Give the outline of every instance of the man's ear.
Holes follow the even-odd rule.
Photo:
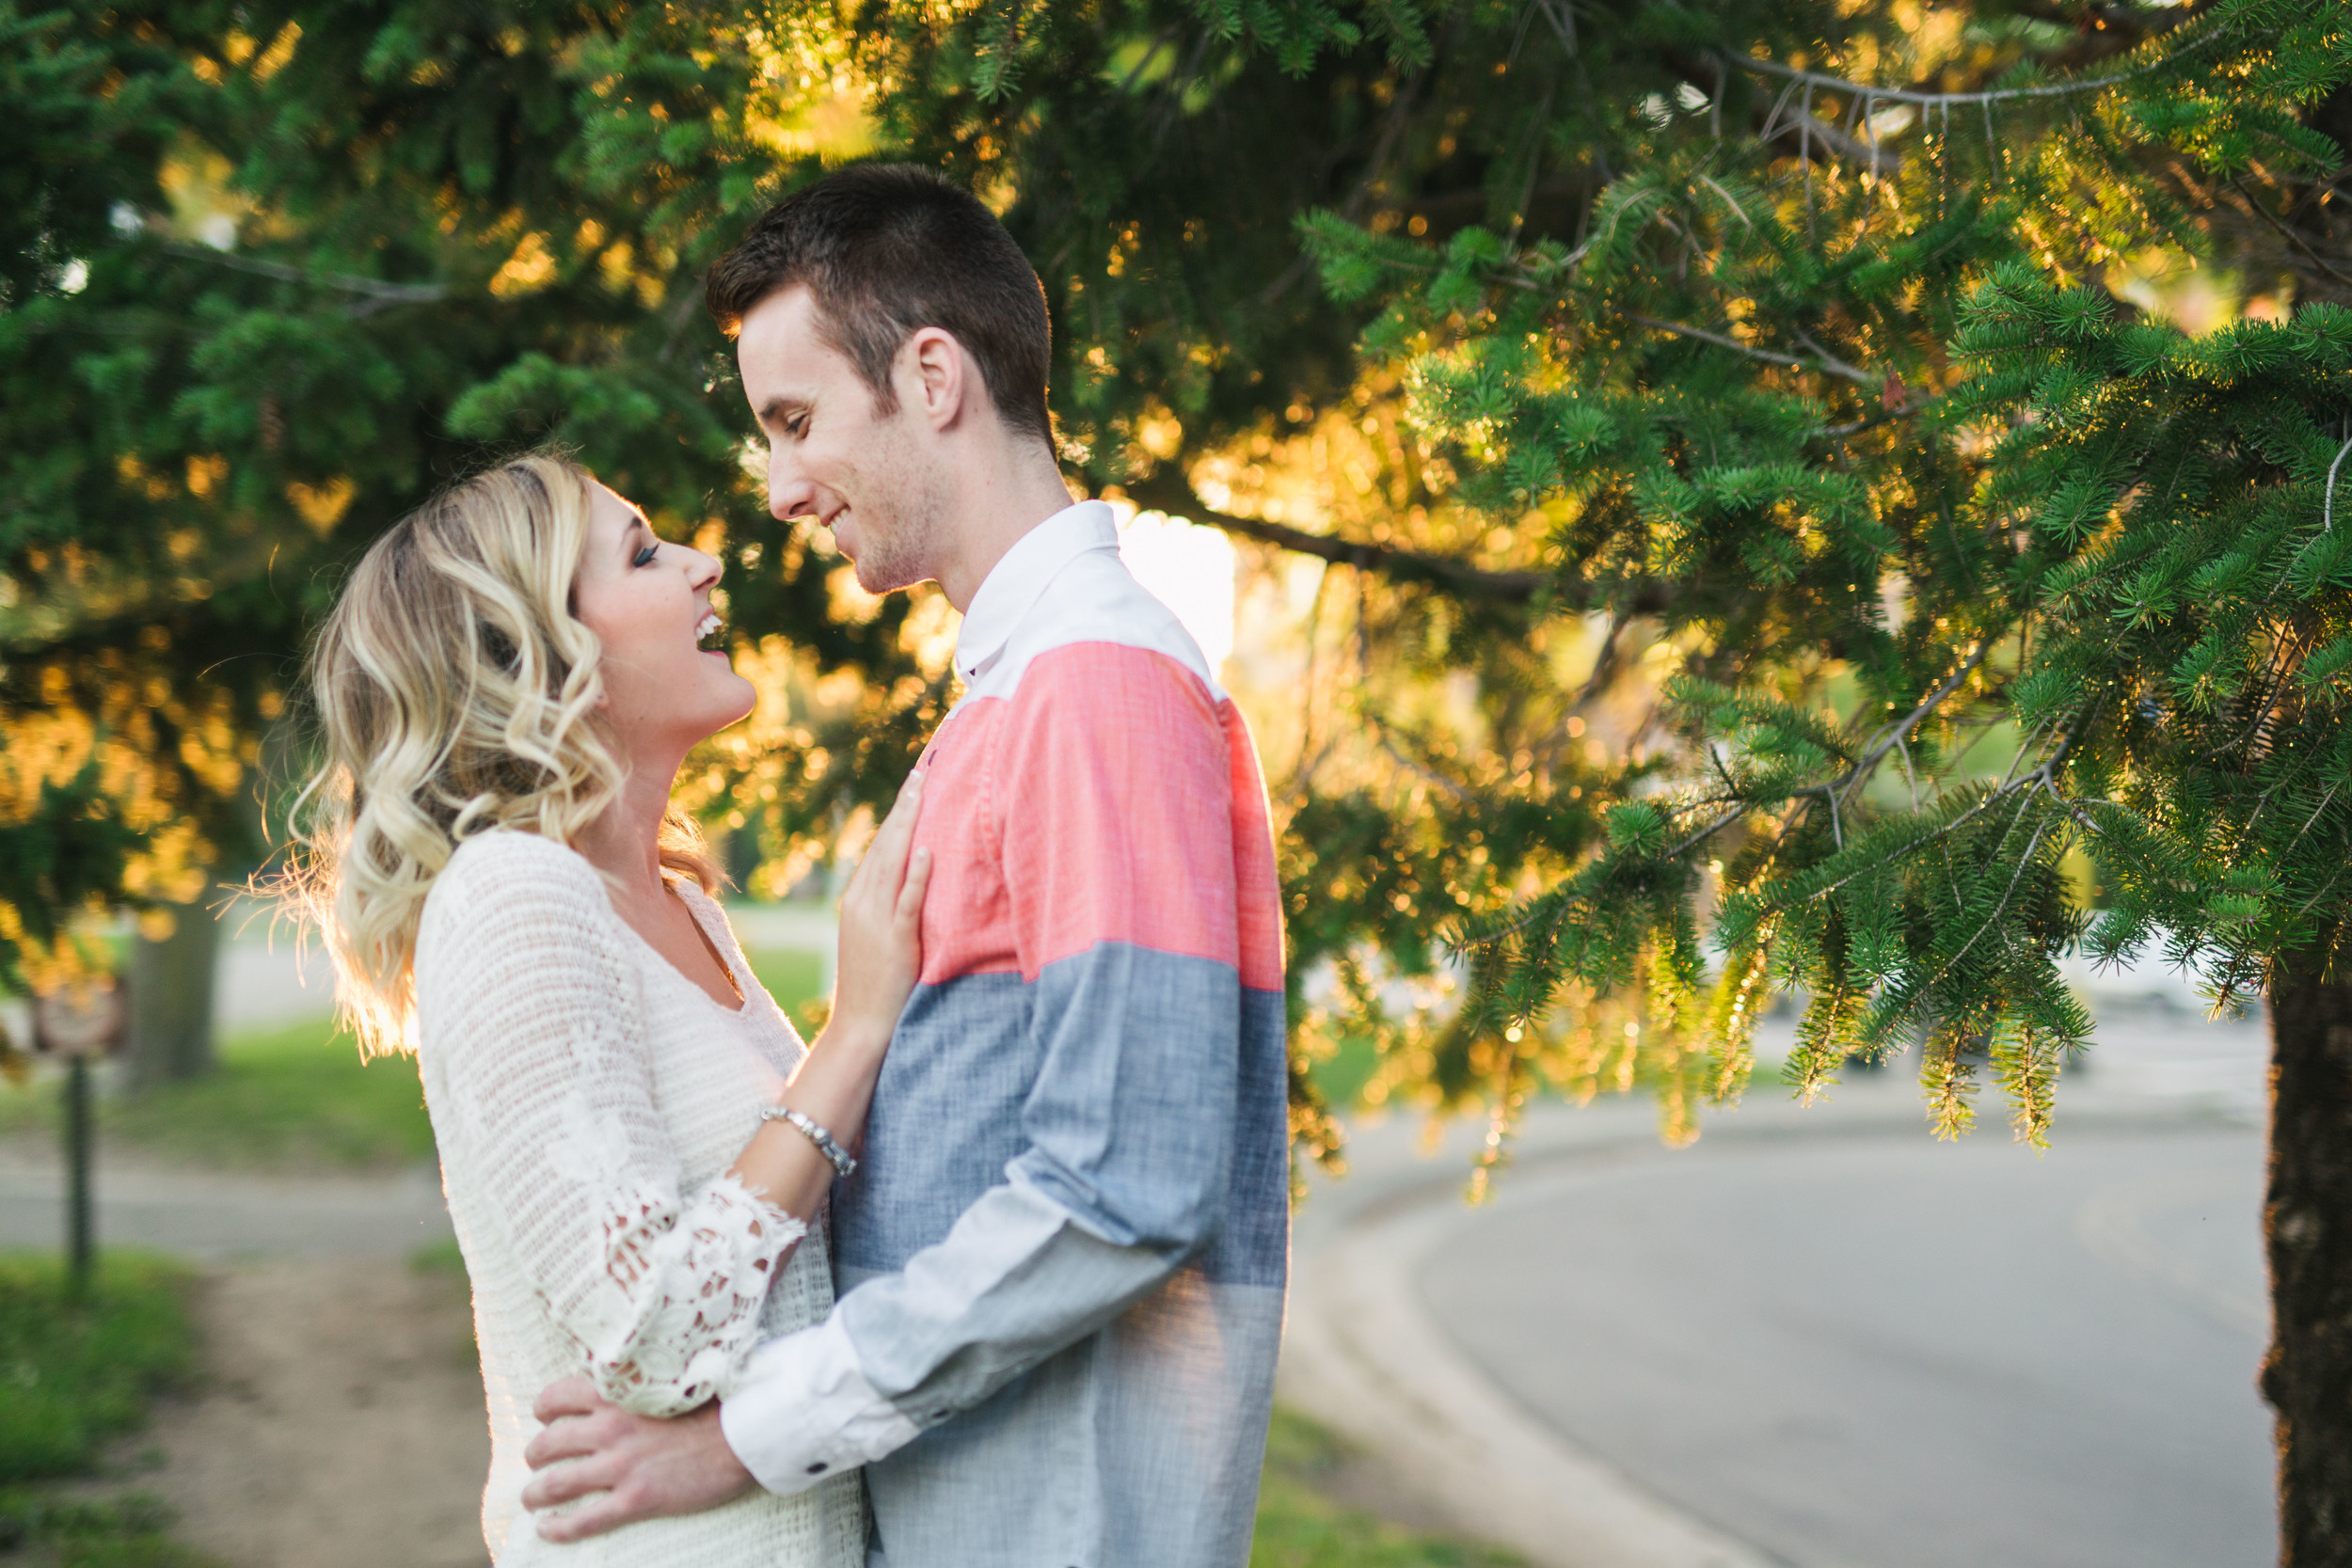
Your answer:
[[[899,352],[897,370],[901,405],[909,405],[935,430],[945,431],[955,426],[968,409],[968,399],[980,393],[974,366],[956,338],[944,328],[930,325],[914,332]]]

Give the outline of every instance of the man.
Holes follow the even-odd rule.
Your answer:
[[[874,1515],[870,1561],[895,1568],[1230,1568],[1246,1560],[1282,1317],[1288,1189],[1280,911],[1263,786],[1248,735],[1191,638],[1121,566],[1109,509],[1068,500],[1050,440],[1047,315],[1037,277],[1002,225],[970,195],[912,166],[864,166],[838,172],[780,204],[710,271],[707,302],[737,341],[744,390],[771,445],[771,510],[829,529],[871,593],[935,579],[964,618],[955,659],[967,692],[926,749],[927,794],[916,843],[933,849],[921,983],[901,1020],[877,1093],[860,1167],[834,1195],[838,1304],[823,1324],[765,1343],[720,1409],[665,1423],[626,1416],[570,1381],[542,1396],[533,1509],[605,1493],[539,1526],[566,1541],[641,1517],[706,1508],[753,1482],[787,1494],[864,1465]]]

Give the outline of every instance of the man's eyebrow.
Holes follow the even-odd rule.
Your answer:
[[[796,396],[780,395],[770,399],[758,409],[757,418],[762,426],[781,422],[785,415],[805,407],[805,400]]]

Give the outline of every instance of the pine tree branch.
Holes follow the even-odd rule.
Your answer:
[[[1863,779],[1896,747],[1918,722],[1931,714],[1964,682],[1988,656],[1993,639],[1983,638],[1970,657],[1901,721],[1881,729],[1850,771],[1836,785],[1838,799],[1851,792],[1857,782]]]
[[[438,302],[450,296],[448,288],[439,284],[401,284],[341,274],[314,274],[280,262],[233,256],[205,246],[167,240],[162,246],[171,254],[271,278],[362,295],[378,303],[361,309],[372,309],[393,304]]]
[[[1860,100],[1866,109],[1879,101],[1921,106],[1947,111],[1955,105],[1977,105],[1985,109],[1989,140],[1992,106],[2004,102],[2062,97],[2115,87],[2163,68],[2223,36],[2225,29],[2214,28],[2175,52],[2130,71],[2101,77],[2033,87],[1951,93],[1916,88],[1881,87],[1725,51],[1710,51],[1718,64],[1718,85],[1723,65],[1783,80],[1790,84],[1762,120],[1757,135],[1764,141],[1797,139],[1798,156],[1811,163],[1816,144],[1835,157],[1885,176],[1899,171],[1901,155],[1886,149],[1875,134],[1867,140],[1842,131],[1813,114],[1808,106],[1786,115],[1788,97],[1802,87],[1809,103],[1811,92],[1824,89]],[[1708,91],[1695,70],[1681,66],[1677,71],[1702,91]]]
[[[1848,422],[1820,427],[1811,433],[1809,438],[1840,438],[1885,424],[1911,418],[1923,412],[1943,399],[1940,395],[1908,401],[1900,406]]]
[[[2340,779],[2330,784],[2327,792],[2293,839],[2278,858],[2280,862],[2287,862],[2312,826],[2316,824],[2341,787],[2344,781]]]
[[[1405,581],[1420,581],[1470,597],[1512,604],[1527,604],[1547,592],[1562,606],[1577,610],[1605,599],[1623,604],[1629,614],[1656,614],[1669,607],[1676,596],[1669,584],[1646,579],[1629,585],[1630,592],[1620,596],[1597,584],[1541,571],[1490,571],[1453,558],[1308,531],[1263,519],[1248,518],[1209,508],[1183,482],[1158,477],[1125,488],[1127,497],[1141,508],[1189,518],[1259,542]]]
[[[1868,101],[1884,101],[1931,107],[1994,103],[2008,101],[2063,96],[2119,85],[2153,71],[2179,56],[2167,56],[2136,70],[2104,77],[2035,87],[1955,93],[1876,87],[1825,74],[1795,69],[1773,61],[1724,52],[1723,57],[1735,67],[1807,87],[1842,93]],[[2192,48],[2218,35],[2218,31],[2186,47]]]
[[[2245,198],[2249,208],[2297,249],[2303,252],[2320,270],[2338,282],[2352,285],[2352,277],[2335,266],[2291,227],[2269,211],[2258,195],[2248,187],[2242,176],[2233,175],[2230,181]]]
[[[1803,328],[1792,326],[1793,335],[1806,347],[1814,353],[1824,370],[1864,385],[1877,385],[1883,378],[1869,374],[1837,358]]]
[[[1674,860],[1724,829],[1737,822],[1748,814],[1752,807],[1748,802],[1740,802],[1668,850],[1662,859]]]
[[[1628,311],[1628,318],[1659,331],[1707,341],[1767,362],[1837,375],[1864,386],[1878,386],[1881,378],[1824,355],[1816,360],[1762,349],[1708,330]]]
[[[1902,746],[1909,731],[1949,698],[1989,654],[1992,639],[1984,639],[1971,656],[1903,719],[1880,730],[1866,752],[1848,771],[1837,779],[1791,792],[1792,799],[1819,795],[1828,801],[1832,815],[1834,835],[1842,850],[1842,825],[1838,805],[1887,753]],[[1742,801],[1669,848],[1661,859],[1675,859],[1756,809],[1754,802]],[[1939,831],[1946,833],[2004,790]],[[1909,763],[1906,748],[1904,758],[1907,769]]]
[[[1762,143],[1795,141],[1797,155],[1809,163],[1824,153],[1881,175],[1889,177],[1900,170],[1900,154],[1886,149],[1874,137],[1866,142],[1820,119],[1804,106],[1789,114],[1788,98],[1801,83],[1792,83],[1790,88],[1756,119],[1756,135]],[[1707,95],[1719,114],[1725,61],[1738,57],[1717,52],[1694,55],[1668,50],[1661,57],[1692,88]]]
[[[1933,985],[1945,979],[1988,930],[1992,929],[2008,904],[2047,830],[2047,820],[2038,825],[2000,900],[1963,946],[1946,962],[1929,984]]]

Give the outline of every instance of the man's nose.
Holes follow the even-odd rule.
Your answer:
[[[793,466],[778,456],[771,454],[770,465],[768,489],[771,515],[783,522],[815,510],[815,486],[793,469]]]

